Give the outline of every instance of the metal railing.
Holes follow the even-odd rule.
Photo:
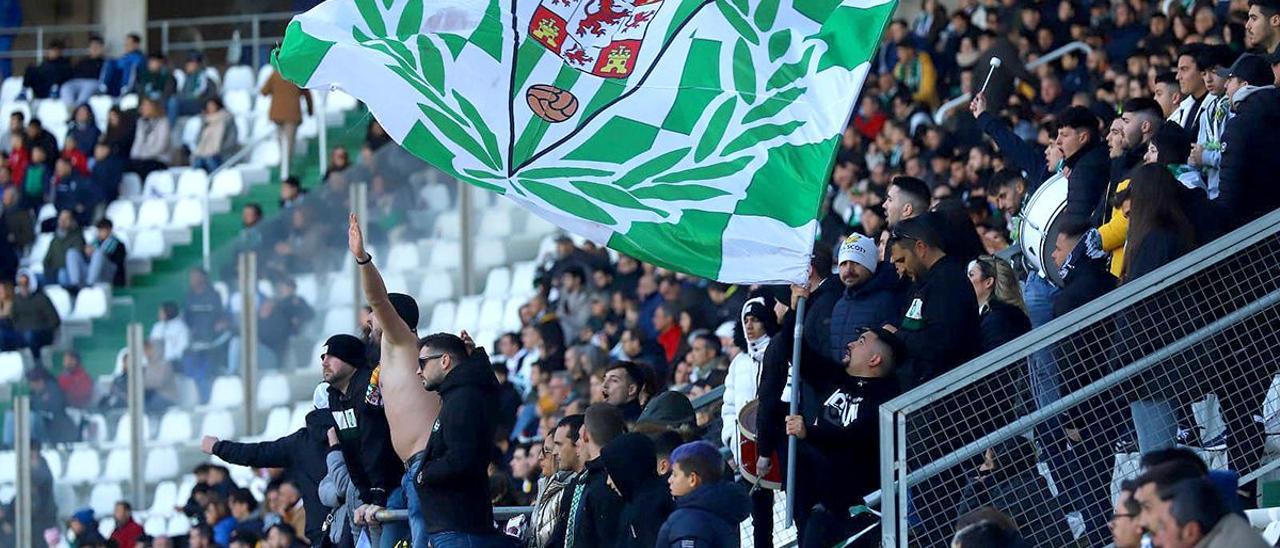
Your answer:
[[[0,51],[0,59],[32,59],[38,61],[43,59],[47,43],[54,37],[62,36],[81,37],[87,42],[88,35],[102,32],[103,28],[102,24],[75,24],[71,25],[49,25],[0,28],[0,37],[10,37],[16,39],[21,36],[34,36],[35,50],[18,50]],[[63,53],[68,56],[84,55],[88,53],[88,48],[64,48]]]
[[[273,13],[169,19],[151,21],[147,22],[147,30],[158,30],[160,34],[160,50],[167,55],[172,51],[197,50],[205,50],[211,48],[224,48],[238,45],[251,47],[252,67],[262,67],[261,51],[263,46],[274,45],[283,39],[283,30],[285,25],[279,25],[279,35],[274,32],[264,36],[263,23],[287,22],[294,16],[295,12],[271,12]],[[176,29],[186,29],[200,27],[233,27],[226,39],[204,39],[184,42],[172,40],[172,32]],[[238,37],[238,26],[249,25],[249,38]]]
[[[1069,43],[1027,64],[1026,67],[1029,71],[1054,61],[1073,51],[1079,51],[1087,54],[1092,52],[1092,48],[1085,43],[1077,41]],[[968,102],[973,96],[969,93],[965,93],[944,103],[936,110],[933,116],[935,124],[942,124],[953,109]],[[985,74],[975,74],[975,78],[985,78]],[[1001,105],[992,105],[998,107]]]
[[[1198,447],[1211,467],[1237,470],[1244,484],[1279,466],[1280,460],[1264,452],[1265,436],[1254,415],[1275,415],[1280,405],[1272,393],[1280,388],[1273,380],[1280,344],[1280,211],[1273,212],[1099,298],[880,407],[882,537],[884,546],[939,545],[949,540],[955,520],[968,510],[988,504],[1008,513],[1025,532],[1034,533],[1033,545],[1104,545],[1110,541],[1106,521],[1120,479],[1136,475],[1138,452],[1173,446],[1179,438]]]

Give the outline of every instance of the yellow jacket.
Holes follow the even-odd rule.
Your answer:
[[[912,68],[908,62],[900,61],[894,69],[894,74],[899,82],[906,83],[913,92],[912,99],[916,102],[925,104],[935,109],[939,103],[939,96],[937,86],[937,75],[935,67],[930,55],[922,51],[917,51],[916,58],[918,65],[918,74],[912,74]],[[913,76],[918,76],[918,81],[909,81],[914,80]]]
[[[1125,246],[1129,222],[1128,218],[1124,216],[1120,208],[1112,208],[1110,219],[1098,228],[1103,249],[1112,255],[1109,267],[1110,272],[1118,278],[1123,271]],[[1126,190],[1130,182],[1127,178],[1117,184],[1116,193]]]

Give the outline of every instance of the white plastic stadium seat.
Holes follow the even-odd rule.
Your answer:
[[[228,92],[238,90],[247,90],[252,91],[256,89],[255,84],[256,75],[251,67],[242,65],[228,67],[224,76],[223,81],[222,89]]]
[[[291,400],[288,378],[280,374],[268,374],[261,377],[256,393],[257,405],[257,410],[263,410],[278,406],[287,405]]]
[[[122,178],[119,188],[119,197],[123,199],[133,199],[141,197],[142,189],[142,180],[138,174],[134,173],[125,173]]]
[[[272,167],[280,165],[281,153],[278,141],[274,139],[270,139],[258,144],[252,152],[248,164],[260,167]]]
[[[493,331],[499,329],[502,324],[504,309],[504,301],[500,298],[485,298],[480,308],[478,320],[475,325],[477,330],[484,331]],[[481,344],[489,344],[489,342],[484,342]]]
[[[230,439],[235,437],[236,431],[232,416],[229,411],[220,410],[216,410],[208,413],[203,417],[198,435],[207,435],[217,437],[220,439]]]
[[[198,144],[200,132],[202,128],[203,123],[200,117],[192,116],[181,123],[181,143],[191,151],[195,151]]]
[[[474,266],[482,271],[502,265],[507,263],[506,250],[504,246],[493,246],[492,248],[486,249],[484,253],[478,253],[474,254]]]
[[[537,266],[535,262],[531,261],[525,261],[513,265],[510,293],[511,296],[531,296],[534,292],[534,285]]]
[[[356,331],[354,324],[353,313],[349,308],[343,307],[329,309],[326,313],[324,321],[324,333],[333,334],[354,334]]]
[[[57,479],[61,478],[64,471],[62,464],[63,460],[61,454],[57,450],[51,449],[47,449],[40,452],[44,458],[53,478]]]
[[[460,236],[460,214],[455,210],[441,213],[436,219],[434,223],[433,232],[436,237],[447,239],[458,239]]]
[[[12,483],[16,481],[17,473],[16,475],[17,463],[14,451],[4,451],[0,453],[0,483]]]
[[[460,299],[458,304],[456,316],[454,321],[455,327],[451,332],[462,330],[466,330],[473,332],[476,330],[480,314],[480,307],[482,298],[478,296],[468,296]]]
[[[178,504],[177,485],[172,481],[162,481],[156,486],[151,499],[152,502],[148,513],[153,516],[168,516],[174,513],[174,507]]]
[[[149,514],[143,524],[144,533],[153,537],[160,536],[164,536],[167,528],[168,521],[165,516],[157,514]]]
[[[124,199],[120,199],[110,203],[106,209],[105,216],[112,221],[115,230],[127,230],[133,228],[136,223],[136,209],[131,201]]]
[[[190,522],[188,517],[183,514],[177,514],[168,519],[168,526],[166,532],[166,536],[175,537],[182,537],[188,535],[190,528]]]
[[[480,236],[490,238],[499,238],[504,239],[510,236],[513,232],[513,228],[511,216],[507,215],[490,215],[485,218],[484,223],[480,223]]]
[[[31,107],[27,101],[11,101],[0,104],[0,116],[7,121],[13,113],[18,112],[23,113],[25,119],[29,120],[31,117]]]
[[[388,292],[395,293],[408,293],[408,284],[404,275],[396,273],[389,273],[384,275],[384,283]]]
[[[6,78],[0,86],[0,102],[8,103],[14,101],[22,93],[24,86],[24,80],[22,76],[11,76]]]
[[[460,267],[461,261],[460,255],[461,251],[460,243],[455,240],[450,241],[437,241],[432,248],[430,259],[426,267],[434,269],[449,268],[455,269]],[[492,251],[497,248],[486,250]]]
[[[452,301],[441,301],[434,306],[432,312],[429,327],[426,331],[430,333],[439,332],[454,332],[455,319],[457,312],[457,305]]]
[[[244,183],[243,176],[239,169],[235,168],[229,168],[217,173],[214,177],[210,190],[210,196],[213,198],[227,198],[237,196],[243,192],[244,188]]]
[[[208,404],[211,408],[218,409],[233,409],[241,406],[244,402],[243,386],[240,377],[236,376],[220,376],[214,380],[211,391],[211,396]]]
[[[46,100],[39,102],[34,116],[41,121],[43,126],[51,130],[56,127],[65,127],[69,119],[69,114],[66,104],[59,101]]]
[[[148,174],[144,182],[143,189],[144,196],[155,198],[164,198],[174,195],[176,188],[176,183],[173,174],[166,170],[157,170]]]
[[[455,298],[455,290],[452,279],[447,273],[433,270],[428,272],[423,278],[420,289],[416,296],[419,302],[423,306],[444,300]]]
[[[132,424],[128,415],[123,415],[118,419],[113,440],[114,445],[121,447],[129,446],[132,427]],[[151,437],[151,428],[149,420],[142,421],[143,427],[143,439],[148,441]]]
[[[294,280],[296,287],[295,291],[297,295],[309,304],[313,304],[317,302],[319,292],[318,283],[315,274],[301,274]]]
[[[64,319],[69,319],[72,308],[72,302],[69,294],[64,288],[54,285],[44,286],[43,290],[52,303],[60,318]]]
[[[250,113],[253,108],[253,101],[250,92],[246,89],[240,89],[236,90],[229,90],[224,93],[223,100],[226,109],[234,115],[245,115]]]
[[[490,270],[486,279],[483,295],[487,298],[504,298],[508,296],[511,284],[511,272],[509,268],[502,266]]]
[[[109,536],[115,529],[115,519],[109,515],[106,517],[100,518],[98,522],[98,532],[105,538],[109,538]]]
[[[87,483],[97,480],[100,474],[101,466],[98,452],[92,448],[81,446],[73,450],[68,457],[66,465],[66,473],[62,480],[68,483]]]
[[[306,423],[306,415],[312,411],[314,405],[309,401],[302,401],[294,404],[290,417],[289,431],[294,432],[301,428],[305,427]]]
[[[88,103],[93,114],[96,124],[101,131],[105,131],[109,121],[109,111],[114,104],[114,100],[111,96],[105,95],[95,95],[90,98]]]
[[[108,309],[107,296],[104,290],[99,287],[85,287],[76,295],[74,307],[68,319],[87,321],[103,317],[107,314]]]
[[[524,298],[514,297],[507,301],[503,316],[501,329],[507,331],[519,331],[522,323],[519,314],[520,307],[527,302]]]
[[[183,443],[194,439],[191,417],[186,411],[177,408],[168,410],[162,417],[158,427],[156,442],[161,443]]]
[[[104,467],[102,473],[102,479],[106,481],[121,481],[129,479],[131,475],[131,464],[129,450],[126,448],[118,448],[110,451],[107,455]]]
[[[57,217],[57,209],[52,203],[47,203],[42,205],[37,213],[36,224],[39,225],[45,221]]]
[[[154,259],[162,256],[165,252],[165,242],[162,230],[147,230],[137,233],[134,238],[133,247],[127,249],[131,257],[142,259]]]
[[[149,448],[146,454],[144,468],[144,478],[147,483],[152,483],[179,476],[178,460],[178,453],[175,447],[169,447],[155,447]]]
[[[393,245],[387,260],[387,268],[388,272],[406,272],[415,270],[419,268],[421,262],[419,250],[417,244],[413,242],[402,242]]]
[[[90,494],[90,506],[94,511],[97,516],[111,516],[115,505],[118,501],[123,500],[123,491],[119,483],[112,481],[108,482],[95,484]]]
[[[207,173],[202,169],[185,170],[179,178],[176,189],[176,194],[181,197],[202,197],[209,193],[209,178]]]
[[[138,228],[163,228],[169,224],[170,216],[170,211],[168,202],[162,199],[153,199],[146,200],[142,203],[139,209],[135,227]]]
[[[255,87],[258,89],[262,88],[274,71],[274,69],[271,64],[266,64],[258,69],[255,82]]]
[[[23,376],[25,367],[22,356],[19,352],[14,351],[12,352],[0,352],[0,385],[21,380]]]
[[[201,225],[203,221],[204,211],[203,201],[200,198],[189,197],[178,200],[175,204],[168,228],[188,228]]]
[[[271,409],[267,416],[263,431],[259,437],[264,440],[274,440],[289,434],[289,425],[291,417],[291,410],[285,406],[280,406]]]
[[[119,108],[124,111],[134,110],[138,108],[140,103],[140,97],[136,94],[131,93],[121,96],[118,104]]]

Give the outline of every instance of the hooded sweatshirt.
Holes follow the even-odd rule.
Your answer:
[[[738,484],[723,481],[704,485],[685,496],[677,498],[675,502],[676,509],[662,526],[657,537],[656,548],[736,548],[740,546],[739,524],[750,515],[750,499],[745,488]]]
[[[351,480],[360,491],[362,503],[385,506],[389,493],[399,485],[404,473],[403,464],[393,449],[378,382],[372,369],[357,369],[350,380],[346,394],[331,385],[328,390],[329,398],[328,408],[336,423],[341,447]],[[323,466],[323,455],[320,459]]]
[[[472,355],[449,372],[438,389],[442,403],[421,467],[413,480],[423,508],[431,509],[425,515],[427,531],[434,534],[447,531],[475,534],[488,534],[496,532],[488,486],[488,459],[497,421],[495,403],[499,386],[486,353],[477,348]]]
[[[620,516],[615,546],[619,548],[649,548],[654,546],[660,528],[674,508],[668,487],[657,474],[655,463],[656,450],[654,444],[647,436],[637,433],[628,433],[617,437],[602,449],[600,459],[624,503]]]

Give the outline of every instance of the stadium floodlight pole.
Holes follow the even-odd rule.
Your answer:
[[[800,413],[800,372],[801,346],[803,342],[803,332],[806,297],[800,297],[797,301],[793,348],[790,369],[790,406],[789,415],[796,415]],[[794,435],[788,436],[787,459],[786,492],[786,523],[789,527],[794,523],[795,481],[798,438]]]

